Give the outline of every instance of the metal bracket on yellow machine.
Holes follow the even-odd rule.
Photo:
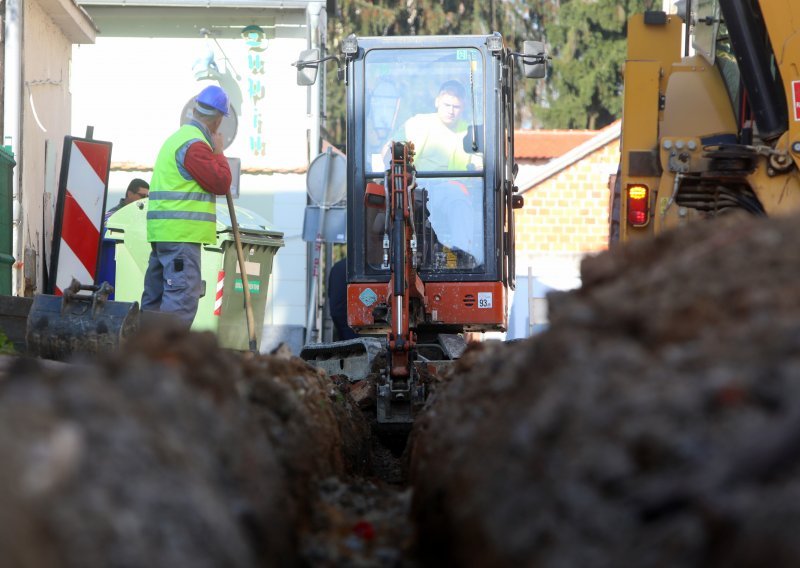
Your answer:
[[[378,356],[385,356],[386,350],[386,343],[385,339],[370,337],[363,337],[348,340],[330,343],[308,344],[303,347],[300,353],[300,357],[309,363],[322,369],[329,375],[343,375],[353,382],[364,379],[374,371],[373,367]]]
[[[139,325],[139,307],[137,302],[120,302],[107,299],[114,290],[106,281],[101,286],[83,285],[74,278],[69,287],[65,289],[62,296],[40,294],[35,296],[27,319],[26,346],[29,355],[58,360],[63,360],[75,353],[94,354],[118,349],[123,340],[135,332]],[[88,290],[92,294],[79,294]]]

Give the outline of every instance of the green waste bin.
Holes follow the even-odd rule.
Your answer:
[[[192,330],[214,330],[222,347],[245,351],[249,349],[249,337],[244,306],[244,294],[233,233],[227,205],[217,204],[217,243],[202,246],[201,255],[201,276],[205,284],[205,293],[200,301]],[[115,299],[119,301],[140,301],[150,252],[150,245],[147,241],[146,226],[147,198],[134,202],[118,210],[108,220],[106,238],[115,241],[116,274]],[[253,307],[257,340],[260,347],[266,304],[266,297],[275,254],[284,244],[282,233],[269,229],[266,221],[252,211],[236,206],[236,215],[239,226]],[[217,286],[221,284],[221,298],[217,301]]]
[[[12,295],[12,269],[15,261],[13,254],[13,169],[16,164],[9,146],[0,147],[0,295]]]

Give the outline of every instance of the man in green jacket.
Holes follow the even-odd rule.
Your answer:
[[[223,153],[224,143],[219,128],[224,116],[229,114],[229,97],[219,86],[209,86],[202,90],[195,99],[192,122],[184,125],[168,138],[159,152],[151,179],[147,220],[147,237],[152,247],[145,279],[141,305],[142,309],[172,313],[189,327],[193,323],[202,291],[200,258],[202,244],[216,243],[216,195],[224,195],[231,189],[231,169]]]

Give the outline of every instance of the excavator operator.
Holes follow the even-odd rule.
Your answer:
[[[467,171],[482,168],[481,155],[464,151],[464,140],[468,132],[468,122],[462,119],[465,102],[465,90],[459,81],[449,80],[442,84],[434,101],[435,112],[418,114],[409,118],[396,133],[394,140],[408,140],[414,143],[415,153],[414,163],[417,172]],[[427,190],[427,205],[431,225],[441,246],[434,254],[433,262],[436,268],[473,268],[483,263],[483,246],[482,231],[476,231],[476,227],[482,227],[481,203],[472,187],[479,180],[466,178],[457,179],[429,178],[418,180],[418,184]]]
[[[447,178],[428,178],[418,178],[418,198],[425,194],[425,209],[434,237],[433,250],[427,267],[435,269],[474,269],[484,262],[483,241],[482,188],[480,179],[463,177]],[[434,101],[435,112],[414,114],[395,130],[382,149],[381,154],[372,154],[372,170],[388,168],[391,140],[413,142],[415,154],[414,163],[417,173],[473,171],[482,167],[482,155],[465,151],[464,140],[468,133],[468,122],[462,118],[465,104],[465,89],[459,81],[449,80],[441,84]],[[384,229],[382,218],[368,220],[368,232],[374,237],[367,242],[369,264],[378,265],[382,254],[379,235]],[[382,81],[372,92],[392,94],[384,97],[392,103],[386,110],[391,123],[397,118],[402,99]],[[373,95],[367,115],[374,120],[379,110]]]

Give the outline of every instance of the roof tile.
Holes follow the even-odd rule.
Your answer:
[[[595,136],[598,131],[588,130],[515,130],[514,144],[515,158],[519,160],[536,160],[557,158]]]

